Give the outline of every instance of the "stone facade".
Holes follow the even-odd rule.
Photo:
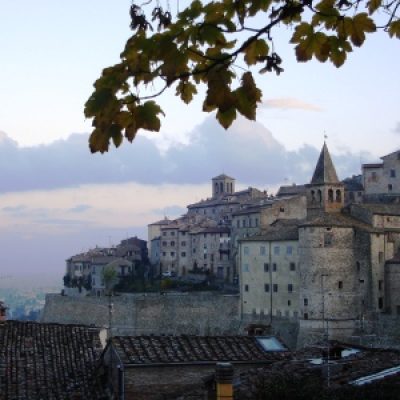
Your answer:
[[[383,162],[375,164],[365,164],[362,166],[363,174],[363,183],[365,191],[365,195],[368,196],[381,194],[394,195],[400,195],[400,151],[396,151],[394,152],[382,157]]]

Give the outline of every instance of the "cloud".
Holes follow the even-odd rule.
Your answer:
[[[305,183],[309,181],[320,150],[306,144],[295,151],[288,151],[272,134],[266,127],[259,123],[240,118],[226,131],[210,116],[188,133],[187,142],[173,145],[161,152],[155,143],[144,135],[139,135],[132,144],[126,143],[118,149],[112,148],[107,154],[90,154],[87,145],[88,136],[83,134],[74,134],[65,140],[60,140],[48,145],[20,148],[16,143],[4,136],[0,144],[0,194],[19,191],[48,190],[77,187],[90,184],[110,184],[134,182],[149,185],[176,184],[197,184],[207,182],[214,176],[224,172],[235,177],[238,183],[249,185],[261,185],[263,190],[274,187],[285,180],[298,183]],[[348,152],[348,161],[341,156],[333,159],[347,166],[339,174],[343,178],[359,170],[359,157]],[[76,214],[84,210],[78,206],[86,205],[86,200],[74,206],[79,208],[69,211]]]
[[[397,124],[395,128],[393,130],[394,133],[400,134],[400,122],[397,122]]]
[[[86,211],[92,208],[90,206],[86,204],[79,204],[73,207],[68,210],[70,213],[81,213]]]
[[[276,108],[284,110],[294,109],[301,110],[319,112],[323,110],[320,107],[303,101],[299,99],[288,97],[285,98],[279,98],[271,99],[264,101],[261,107],[270,108]]]

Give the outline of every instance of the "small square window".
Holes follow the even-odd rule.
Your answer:
[[[186,252],[181,252],[181,256],[183,257],[186,257]]]
[[[340,281],[338,283],[338,288],[341,289],[343,288],[343,283],[344,282]]]

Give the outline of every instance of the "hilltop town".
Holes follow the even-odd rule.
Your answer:
[[[1,304],[0,343],[0,387],[8,398],[178,399],[217,398],[221,390],[228,390],[227,398],[243,399],[260,398],[266,390],[292,390],[292,397],[300,387],[311,400],[316,393],[325,393],[328,398],[375,398],[374,393],[389,399],[398,386],[400,351],[400,150],[384,156],[380,164],[362,164],[362,175],[340,181],[325,142],[308,184],[281,186],[275,196],[257,188],[235,191],[235,178],[222,174],[211,179],[211,197],[189,205],[185,214],[175,219],[166,218],[148,224],[148,241],[135,237],[122,240],[117,246],[93,249],[67,258],[63,293],[47,295],[40,323],[5,321],[6,307]],[[44,373],[43,346],[53,367],[51,372]],[[41,389],[28,377],[36,373],[42,383]],[[15,366],[4,370],[4,356]],[[23,369],[25,357],[29,358],[30,369]]]

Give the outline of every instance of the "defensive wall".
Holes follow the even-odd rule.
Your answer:
[[[127,294],[111,297],[112,308],[111,321],[114,335],[184,334],[205,335],[229,335],[246,334],[245,329],[249,324],[272,325],[268,333],[278,336],[290,348],[301,347],[305,345],[324,340],[326,332],[321,325],[321,321],[306,321],[293,318],[273,317],[272,324],[269,316],[247,315],[240,317],[239,306],[240,302],[239,295],[226,295],[204,292],[203,293],[153,294]],[[110,298],[89,296],[81,297],[64,296],[57,294],[47,294],[46,303],[41,316],[41,322],[68,324],[81,324],[103,328],[109,328],[109,310]],[[329,321],[329,338],[374,347],[395,347],[400,349],[400,322],[398,317],[380,314],[373,314],[362,320],[347,321],[345,325]]]
[[[114,335],[177,334],[190,334],[211,335],[236,334],[240,331],[239,304],[239,295],[225,295],[202,292],[204,293],[132,294],[125,294],[120,296],[104,297],[74,297],[51,294],[46,295],[46,303],[41,316],[41,322],[69,324],[78,324],[93,325],[99,327],[108,327],[110,318],[109,313],[109,303],[112,302],[112,311],[111,320]]]

